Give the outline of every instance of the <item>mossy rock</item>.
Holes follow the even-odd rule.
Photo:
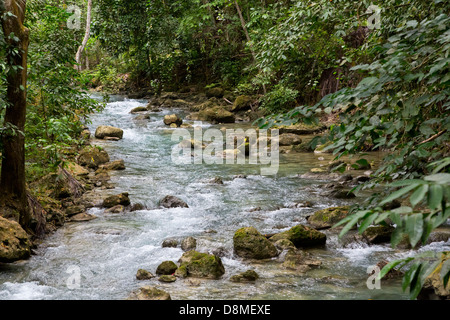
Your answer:
[[[297,145],[293,145],[291,148],[291,152],[300,153],[309,153],[314,152],[314,149],[312,147],[310,142],[302,142],[302,143]]]
[[[390,242],[392,233],[395,229],[394,227],[390,226],[375,226],[367,228],[362,235],[367,242],[371,244],[375,244],[386,243]]]
[[[29,258],[31,254],[31,242],[29,239],[27,234],[22,227],[18,223],[14,221],[8,220],[0,216],[0,263],[8,263]]]
[[[137,280],[149,280],[153,278],[155,276],[148,271],[143,269],[139,269],[137,272],[136,277]]]
[[[220,258],[214,255],[199,252],[192,250],[183,254],[179,261],[180,265],[176,273],[177,276],[194,277],[199,278],[214,279],[218,279],[225,273],[225,269]]]
[[[234,114],[228,111],[221,107],[217,106],[216,107],[210,108],[205,109],[198,112],[198,119],[204,121],[208,121],[214,123],[235,123],[236,119]]]
[[[265,237],[261,234],[253,227],[248,227],[246,228],[242,228],[236,231],[234,237],[233,236],[234,250],[235,254],[239,256],[244,258],[255,259],[266,259],[276,257],[278,254],[276,247]]]
[[[168,283],[174,282],[176,281],[176,277],[173,275],[163,275],[161,276],[160,276],[158,280],[161,282]]]
[[[350,206],[342,206],[340,207],[334,207],[321,210],[316,212],[308,218],[308,223],[316,229],[325,229],[330,228],[346,217],[348,216]]]
[[[106,208],[110,208],[114,207],[118,205],[127,206],[131,204],[128,193],[121,193],[121,194],[108,197],[104,200],[102,206]]]
[[[106,151],[98,149],[97,147],[87,147],[81,151],[78,157],[78,163],[82,166],[84,166],[95,169],[99,167],[101,165],[109,162],[110,160],[108,153]]]
[[[251,104],[253,100],[251,97],[244,95],[237,97],[233,105],[232,110],[234,112],[251,109]]]
[[[269,239],[272,243],[282,239],[287,239],[291,241],[297,248],[302,247],[307,247],[320,246],[325,245],[326,241],[326,235],[312,228],[302,225],[297,225],[286,231],[276,234]]]
[[[284,133],[286,134],[281,134],[279,137],[279,146],[288,146],[299,145],[302,143],[302,139],[299,135],[288,133]]]
[[[278,127],[279,131],[280,134],[284,134],[286,133],[290,134],[303,135],[310,135],[319,133],[327,129],[326,125],[318,124],[319,125],[314,124],[310,124],[298,123],[300,124],[296,124],[287,126],[282,126]]]
[[[159,275],[170,275],[174,274],[178,267],[173,261],[164,261],[157,267],[156,274]]]
[[[216,98],[223,98],[225,92],[223,91],[225,90],[219,87],[214,87],[216,88],[211,88],[206,90],[206,96],[209,98],[215,97]]]
[[[230,281],[233,282],[253,282],[259,279],[259,275],[253,270],[248,270],[244,272],[234,276],[230,277]]]

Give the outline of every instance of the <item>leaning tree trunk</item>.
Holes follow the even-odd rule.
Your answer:
[[[81,71],[81,56],[86,47],[88,41],[90,36],[91,19],[92,5],[92,0],[88,0],[87,14],[86,29],[84,37],[82,43],[78,49],[75,59],[77,64],[75,67],[78,71]]]
[[[27,93],[26,89],[27,77],[27,57],[29,41],[29,31],[24,25],[26,5],[26,0],[4,0],[0,7],[0,13],[4,17],[1,21],[5,41],[7,45],[6,60],[11,67],[6,77],[7,86],[6,99],[7,105],[4,118],[4,126],[8,129],[2,134],[3,152],[0,185],[0,215],[18,221],[22,226],[27,227],[30,221],[30,213],[28,209],[25,174],[25,141],[24,132],[26,116],[26,100]],[[10,12],[14,15],[5,15],[4,12]]]

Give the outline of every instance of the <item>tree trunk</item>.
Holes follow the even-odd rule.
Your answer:
[[[4,126],[11,129],[2,135],[3,149],[3,154],[0,185],[0,214],[6,218],[18,221],[22,226],[27,227],[30,221],[30,213],[28,209],[28,205],[26,189],[25,168],[25,141],[24,132],[26,116],[26,99],[27,93],[26,89],[27,75],[27,57],[29,41],[29,30],[23,25],[26,8],[26,0],[5,0],[0,8],[0,14],[5,17],[2,21],[2,27],[5,41],[9,48],[6,54],[6,60],[13,66],[18,66],[15,71],[12,67],[6,76],[7,86],[6,99],[8,106],[5,111]],[[7,16],[3,14],[10,11],[14,16]],[[18,49],[18,53],[14,54],[11,50]],[[9,38],[12,33],[14,37]]]
[[[250,50],[254,61],[256,61],[256,55],[251,45],[251,39],[249,35],[245,20],[242,14],[242,11],[239,5],[237,0],[235,0],[235,4],[241,23],[242,27],[248,43],[249,43],[250,47]],[[267,94],[266,86],[263,83],[263,88],[264,94]]]
[[[92,0],[88,0],[87,14],[86,29],[84,38],[81,45],[80,46],[77,51],[75,59],[77,64],[75,67],[78,71],[81,71],[81,56],[83,52],[84,51],[90,36],[91,19],[92,5]]]

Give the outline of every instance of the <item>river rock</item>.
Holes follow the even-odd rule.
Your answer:
[[[156,274],[159,275],[169,275],[174,274],[178,267],[177,266],[174,262],[170,261],[164,261],[157,267]]]
[[[173,275],[164,275],[160,276],[158,280],[161,282],[168,283],[175,282],[177,278]]]
[[[71,222],[87,222],[96,219],[97,217],[93,215],[86,213],[80,213],[73,216],[68,220]]]
[[[219,106],[216,106],[212,108],[209,108],[199,111],[198,115],[198,119],[202,121],[208,121],[214,123],[235,123],[236,119],[234,114],[230,112]]]
[[[257,259],[266,259],[276,257],[278,254],[276,247],[265,237],[260,233],[253,227],[248,227],[237,230],[233,238],[234,250],[235,254],[242,258]]]
[[[296,249],[295,245],[289,240],[287,239],[281,239],[277,241],[274,244],[277,249],[282,250]]]
[[[330,228],[346,217],[348,216],[349,206],[344,206],[340,207],[334,207],[321,210],[316,212],[311,216],[307,218],[309,224],[317,230]]]
[[[77,214],[82,213],[86,210],[85,209],[84,206],[78,205],[80,206],[71,206],[67,208],[66,209],[66,216],[71,217]]]
[[[140,269],[137,271],[136,278],[138,280],[149,280],[155,277],[154,276],[154,275],[148,271],[144,269]]]
[[[129,298],[127,299],[132,300],[171,300],[171,298],[170,294],[162,290],[155,288],[156,287],[144,286],[146,287],[141,287],[137,292],[133,292]]]
[[[429,244],[433,242],[447,242],[450,238],[450,228],[446,227],[439,227],[432,231],[427,241],[427,244]]]
[[[196,239],[192,237],[188,237],[184,239],[183,239],[181,243],[181,247],[183,251],[187,251],[194,250],[196,249],[197,243]]]
[[[302,138],[298,135],[293,134],[289,133],[287,133],[279,135],[279,146],[287,146],[298,145],[302,143]]]
[[[320,246],[325,245],[326,241],[326,235],[312,228],[302,225],[297,225],[286,231],[274,235],[268,239],[272,242],[275,242],[281,239],[287,239],[291,241],[297,248],[301,247],[305,247]]]
[[[253,282],[259,279],[259,275],[253,270],[248,270],[244,272],[237,275],[233,275],[230,279],[231,282]]]
[[[166,115],[163,120],[165,125],[170,126],[173,124],[174,124],[178,127],[180,127],[182,125],[183,121],[178,115],[174,114],[170,115]]]
[[[98,139],[104,139],[108,137],[122,139],[123,137],[124,132],[122,129],[110,126],[99,126],[96,131],[94,136]]]
[[[124,170],[126,169],[125,165],[124,160],[120,159],[121,160],[117,160],[104,164],[102,167],[103,169],[111,171],[119,171]]]
[[[225,269],[220,258],[214,255],[209,254],[205,253],[200,253],[196,251],[192,250],[183,254],[179,261],[180,265],[175,275],[180,275],[184,277],[190,277],[212,279],[218,279],[225,273]]]
[[[348,189],[344,189],[340,187],[338,188],[333,189],[335,190],[330,191],[325,194],[326,196],[331,197],[337,199],[352,199],[356,197],[356,195]]]
[[[307,254],[301,251],[294,249],[290,249],[287,253],[283,262],[282,266],[287,269],[294,270],[301,273],[308,271],[312,267],[319,267],[322,263],[321,261],[314,259],[310,259]]]
[[[368,228],[364,231],[362,235],[365,240],[370,244],[377,244],[390,242],[392,233],[395,229],[394,227],[388,226],[374,226]]]
[[[211,88],[206,90],[206,96],[209,98],[215,97],[216,98],[223,98],[224,94],[224,90],[223,89],[219,87],[214,87],[216,88]]]
[[[116,214],[123,213],[125,211],[125,207],[122,205],[118,205],[114,206],[106,210],[105,211],[106,214]]]
[[[297,123],[299,124],[295,124],[287,126],[282,126],[278,127],[279,133],[282,134],[289,133],[299,135],[311,135],[322,132],[328,128],[324,125],[314,125],[316,124],[307,125],[303,123]]]
[[[67,162],[65,167],[68,172],[74,177],[85,177],[89,175],[89,171],[85,168],[78,164],[74,162]]]
[[[133,119],[139,121],[149,120],[151,118],[150,114],[141,114],[137,116]]]
[[[139,106],[141,107],[137,107],[131,110],[130,113],[133,114],[137,113],[146,112],[148,111],[147,107]]]
[[[0,263],[9,263],[20,260],[28,259],[31,254],[31,242],[28,237],[27,233],[24,230],[20,225],[20,224],[14,221],[8,220],[0,216]]]
[[[447,257],[443,259],[443,263],[438,266],[435,271],[426,278],[424,284],[423,288],[418,297],[419,300],[450,300],[450,281],[447,282],[447,286],[445,286],[442,278],[441,277],[441,273],[443,265],[447,262],[450,257],[447,252]]]
[[[244,95],[240,96],[238,96],[235,101],[231,110],[234,112],[235,112],[252,109],[251,108],[253,100],[251,97]]]
[[[114,195],[109,197],[104,200],[102,206],[106,208],[111,208],[118,205],[128,206],[131,203],[129,197],[128,198],[129,194],[127,193],[122,193],[118,195]]]
[[[78,163],[82,166],[86,166],[90,168],[96,169],[97,168],[101,165],[109,162],[110,160],[109,156],[107,152],[96,147],[87,147],[81,151],[79,156],[78,157]]]
[[[162,246],[164,248],[176,248],[178,245],[178,241],[174,239],[167,239],[163,241]]]
[[[189,206],[182,200],[174,196],[167,196],[161,200],[159,204],[161,206],[165,208],[175,208],[179,207],[184,208],[189,208]]]

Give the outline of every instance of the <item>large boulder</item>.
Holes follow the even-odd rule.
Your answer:
[[[0,217],[0,263],[8,263],[29,258],[31,254],[31,243],[26,232],[23,229],[17,222],[13,221]]]
[[[247,228],[242,228],[236,231],[234,237],[233,236],[234,250],[235,254],[243,258],[256,259],[266,259],[275,257],[279,254],[275,246],[255,228],[253,227],[245,227]]]
[[[302,225],[297,225],[286,231],[273,235],[269,240],[274,243],[282,239],[286,239],[291,241],[297,248],[302,247],[308,247],[325,245],[326,241],[326,235],[312,228]]]
[[[131,204],[128,193],[121,193],[121,194],[108,197],[103,201],[103,205],[102,206],[106,208],[111,208],[116,206],[119,205],[127,206]]]
[[[133,292],[129,298],[127,299],[132,300],[171,300],[171,298],[170,294],[162,290],[158,289],[154,287],[146,286],[140,288],[137,292]]]
[[[236,119],[234,114],[230,112],[219,106],[214,106],[216,107],[209,108],[199,111],[198,115],[198,119],[202,121],[208,121],[214,123],[235,123]]]
[[[114,138],[122,139],[124,133],[122,129],[110,126],[100,126],[96,129],[95,136],[97,139]]]
[[[97,168],[101,165],[109,162],[110,160],[109,156],[107,152],[96,147],[90,147],[83,149],[80,153],[78,157],[78,163],[82,166],[87,166],[87,167],[96,169]]]
[[[165,208],[175,208],[179,207],[184,208],[188,208],[188,205],[182,200],[174,196],[171,196],[169,195],[165,197],[160,201],[159,205]]]
[[[308,223],[316,229],[325,229],[330,228],[346,217],[348,216],[349,210],[349,206],[344,206],[340,207],[334,207],[325,209],[315,212],[312,216],[308,217]]]
[[[201,278],[212,279],[218,279],[225,273],[225,269],[220,258],[218,256],[205,253],[200,253],[196,251],[192,250],[191,251],[185,252],[179,260],[180,266],[177,271],[176,275],[180,276]]]

